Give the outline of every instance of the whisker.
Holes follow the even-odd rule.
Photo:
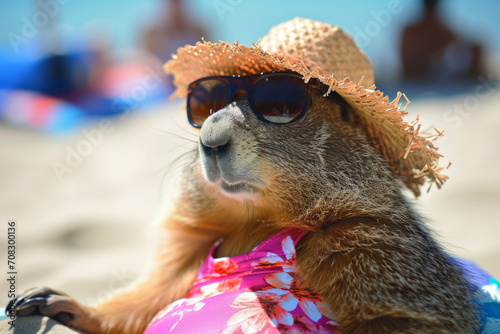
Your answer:
[[[185,152],[177,157],[173,160],[168,163],[163,167],[156,172],[155,175],[159,175],[158,174],[163,172],[165,173],[162,179],[172,171],[175,167],[179,166],[186,161],[191,160],[194,162],[196,159],[197,152],[193,150]],[[184,167],[186,167],[192,164],[186,164],[186,166]]]
[[[192,135],[197,139],[193,139],[182,136],[180,134],[170,131],[162,129],[157,128],[153,128],[156,130],[173,136],[177,138],[182,139],[189,142],[193,143],[197,143],[197,141],[198,135],[191,133],[189,131],[183,130],[188,134]]]

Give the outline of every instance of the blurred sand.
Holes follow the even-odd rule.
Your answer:
[[[85,303],[94,303],[123,287],[145,272],[153,253],[155,237],[159,231],[150,224],[158,215],[161,205],[161,181],[167,164],[192,144],[188,139],[194,138],[184,130],[189,128],[180,104],[162,106],[148,112],[136,113],[122,120],[113,119],[114,129],[103,135],[102,143],[94,148],[73,171],[63,176],[63,181],[59,181],[51,166],[52,161],[63,162],[67,154],[67,146],[75,148],[87,139],[80,130],[70,137],[56,138],[0,123],[0,240],[5,245],[8,219],[15,219],[18,224],[17,243],[18,292],[34,286],[49,286],[66,292]],[[500,92],[498,88],[493,95],[484,100],[459,124],[456,118],[450,122],[454,112],[442,115],[456,104],[464,104],[469,95],[415,101],[409,106],[410,118],[420,114],[425,124],[433,124],[448,131],[440,146],[446,161],[454,162],[448,173],[451,178],[442,190],[423,194],[416,202],[422,213],[428,217],[430,226],[440,234],[439,238],[453,253],[475,261],[496,277],[500,277],[500,109]],[[5,280],[1,280],[0,306],[7,304],[7,288]],[[6,249],[0,251],[1,263],[6,273]],[[84,127],[89,130],[99,127],[95,123]]]

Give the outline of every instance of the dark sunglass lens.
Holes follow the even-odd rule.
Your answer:
[[[264,77],[255,85],[253,92],[253,102],[257,111],[264,119],[273,123],[277,123],[282,124],[291,122],[300,116],[305,102],[306,86],[302,78],[297,76],[282,74],[277,74]]]
[[[187,102],[187,109],[189,114],[189,118],[191,122],[200,127],[201,127],[204,121],[212,114],[225,107],[228,103],[230,91],[228,85],[222,81],[217,79],[208,79],[193,83],[189,87]]]

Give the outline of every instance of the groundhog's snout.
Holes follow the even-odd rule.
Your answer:
[[[230,142],[233,135],[233,130],[230,123],[225,119],[221,119],[220,115],[217,114],[210,117],[204,124],[200,133],[200,149],[208,156],[212,156],[212,154],[220,157],[223,154],[229,149]]]
[[[227,193],[256,193],[256,185],[262,184],[262,177],[257,172],[255,167],[257,159],[255,140],[253,133],[244,115],[246,113],[245,106],[241,106],[236,103],[232,103],[206,119],[201,129],[199,137],[199,152],[205,178],[211,183],[215,183],[219,182],[221,189]]]
[[[232,151],[234,149],[236,133],[234,117],[231,117],[229,113],[223,110],[210,116],[204,123],[201,129],[199,139],[199,149],[205,175],[208,181],[213,182],[219,181],[221,174],[221,168],[224,168],[226,174],[232,174]]]

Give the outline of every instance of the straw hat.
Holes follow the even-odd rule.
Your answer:
[[[176,87],[175,95],[185,98],[187,94],[187,86],[192,82],[202,77],[218,75],[248,75],[263,72],[290,70],[303,75],[305,80],[316,78],[343,97],[352,107],[358,115],[359,120],[363,125],[372,144],[378,153],[386,157],[390,168],[417,196],[421,193],[419,188],[427,180],[439,187],[448,179],[442,172],[446,167],[439,167],[440,156],[432,142],[443,133],[428,135],[421,134],[418,120],[408,123],[403,120],[409,100],[401,110],[398,102],[403,94],[399,93],[392,102],[379,91],[375,90],[373,70],[370,61],[364,52],[357,47],[352,38],[337,27],[328,24],[301,18],[296,18],[272,28],[263,39],[249,47],[235,43],[223,43],[199,42],[194,46],[186,46],[178,49],[177,53],[165,66],[166,72],[173,74]]]

